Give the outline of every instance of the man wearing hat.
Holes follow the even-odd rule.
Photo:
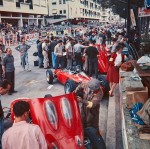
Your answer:
[[[100,81],[92,78],[90,81],[84,82],[79,85],[76,89],[75,92],[77,97],[77,101],[81,103],[82,103],[81,112],[82,122],[84,130],[85,135],[89,138],[92,144],[92,145],[95,149],[99,149],[100,146],[102,148],[100,149],[105,149],[105,144],[102,138],[102,137],[97,136],[97,132],[99,131],[99,113],[100,101],[101,101],[103,96],[103,92],[101,88],[100,87]]]

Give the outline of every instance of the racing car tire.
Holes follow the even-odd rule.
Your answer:
[[[54,80],[53,75],[53,74],[52,70],[48,69],[46,72],[46,79],[49,84],[53,84],[53,78]]]
[[[77,85],[74,81],[69,79],[69,80],[66,81],[64,88],[65,94],[67,94],[72,92],[76,89]]]
[[[100,75],[99,74],[98,79],[101,83],[101,84],[105,90],[107,94],[109,92],[110,88],[109,87],[109,83],[106,79],[106,75]]]

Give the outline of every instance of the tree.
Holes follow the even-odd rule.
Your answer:
[[[120,17],[125,18],[126,16],[126,12],[125,12],[127,9],[127,0],[98,0],[101,2],[101,6],[104,8],[111,8],[114,13],[120,15]],[[144,6],[144,0],[131,0],[131,6],[136,12],[137,10],[137,8],[140,7]]]

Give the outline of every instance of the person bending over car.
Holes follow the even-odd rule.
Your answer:
[[[75,91],[77,98],[78,102],[80,102],[82,103],[81,112],[82,121],[84,130],[85,136],[87,136],[90,140],[94,149],[106,149],[105,144],[102,138],[102,137],[97,135],[99,131],[99,113],[100,101],[101,101],[103,96],[103,92],[100,87],[100,81],[96,79],[91,79],[90,81],[79,84]]]
[[[29,116],[29,114],[30,106],[28,102],[20,100],[21,101],[16,102],[13,107],[13,111],[15,116],[15,121],[12,127],[10,128],[5,132],[4,133],[2,139],[2,148],[5,149],[47,149],[47,144],[43,134],[41,130],[38,125],[30,124],[26,122],[28,120]]]

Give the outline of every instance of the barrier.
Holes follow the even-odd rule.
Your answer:
[[[38,39],[39,35],[39,33],[33,33],[31,34],[26,34],[24,35],[26,43],[27,42],[32,42],[32,43],[36,41]]]
[[[6,43],[5,35],[1,35],[0,38],[1,39],[2,39],[3,44],[7,46],[13,46],[18,45],[17,35],[13,34],[14,35],[10,35],[10,39],[8,43]],[[26,42],[31,42],[32,43],[36,41],[39,37],[39,33],[31,33],[33,34],[28,34],[20,35],[20,40],[23,36],[24,37]]]
[[[65,29],[64,32],[64,34],[68,34],[69,33],[67,29]]]

